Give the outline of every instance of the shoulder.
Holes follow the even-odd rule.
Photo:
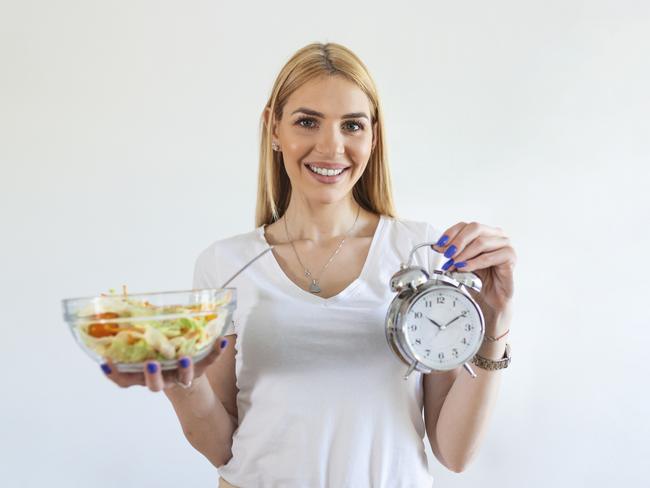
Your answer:
[[[404,236],[411,239],[420,241],[435,240],[437,241],[441,233],[438,227],[426,221],[415,220],[406,218],[384,216],[385,222],[390,231]]]
[[[219,270],[227,269],[235,265],[242,255],[247,255],[246,250],[261,246],[260,245],[259,229],[254,229],[247,232],[216,240],[211,243],[200,252],[195,261],[195,274],[215,273]]]
[[[437,242],[441,235],[441,231],[437,227],[429,222],[405,218],[396,218],[384,216],[387,229],[386,232],[385,246],[390,246],[397,252],[400,257],[400,262],[404,263],[408,260],[409,254],[417,245],[430,242]],[[430,270],[439,265],[439,257],[434,253],[422,250],[415,253],[414,258],[417,265]]]
[[[257,228],[253,230],[228,237],[219,239],[214,241],[200,252],[199,258],[207,259],[212,258],[216,255],[220,255],[223,253],[233,252],[237,250],[257,244],[259,239],[259,232]]]

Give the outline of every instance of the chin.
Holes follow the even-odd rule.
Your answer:
[[[338,191],[322,191],[320,192],[316,192],[306,195],[309,200],[319,204],[333,204],[346,199],[349,193]]]

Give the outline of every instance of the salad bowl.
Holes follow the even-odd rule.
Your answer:
[[[91,297],[66,299],[62,301],[64,317],[76,341],[87,354],[100,364],[111,360],[119,372],[143,372],[147,360],[158,360],[163,370],[176,369],[181,356],[190,356],[195,363],[207,356],[214,346],[215,340],[223,334],[230,322],[236,306],[236,288],[204,289],[151,293],[127,294],[125,287],[122,294],[117,294],[112,290],[107,294]]]

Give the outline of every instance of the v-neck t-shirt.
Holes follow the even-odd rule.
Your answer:
[[[395,356],[385,338],[385,316],[395,293],[389,289],[390,277],[406,262],[413,247],[422,242],[437,242],[441,232],[428,223],[394,218],[381,215],[360,275],[335,296],[324,298],[301,288],[284,273],[272,252],[267,252],[230,283],[237,291],[237,308],[224,335],[236,334],[235,372],[237,389],[238,426],[233,435],[232,458],[218,470],[223,479],[238,487],[335,488],[419,488],[433,486],[424,448],[425,430],[422,412],[423,404],[422,373],[414,372],[405,380],[406,365]],[[216,288],[254,257],[269,247],[264,235],[264,226],[252,231],[216,241],[200,254],[195,265],[193,288]],[[415,252],[412,263],[427,270],[440,269],[441,256],[426,246]],[[327,272],[336,272],[333,262]]]

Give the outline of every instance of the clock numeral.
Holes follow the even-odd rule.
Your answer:
[[[422,318],[422,312],[415,312],[414,315],[415,318],[417,319]]]
[[[415,342],[416,344],[421,345],[421,339],[416,339]]]
[[[459,354],[457,349],[455,348],[453,348],[452,351],[453,356],[457,358]]]
[[[461,312],[461,316],[463,317],[467,317],[469,313],[469,310],[465,310]]]
[[[414,331],[418,330],[417,329],[417,325],[416,324],[412,324],[409,326],[409,330]]]
[[[424,301],[425,307],[429,308],[432,307],[432,300],[430,299],[425,299]]]
[[[453,302],[453,308],[454,308],[456,307],[457,299],[454,299]]]
[[[430,349],[426,349],[425,351],[427,356],[429,356],[431,352],[431,351]]]
[[[469,323],[465,325],[465,330],[469,332],[470,331],[474,329],[474,326],[470,323]]]
[[[462,344],[468,345],[468,341],[467,338],[464,337],[461,341]]]
[[[438,357],[440,360],[444,360],[445,356],[443,352],[440,352],[438,355]]]
[[[445,297],[443,296],[438,296],[436,300],[436,303],[439,304],[444,304],[445,302]]]

